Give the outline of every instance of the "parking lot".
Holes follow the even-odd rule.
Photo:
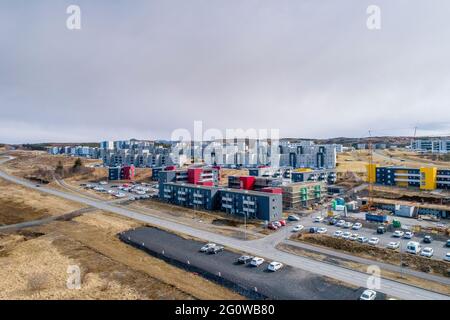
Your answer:
[[[310,227],[323,227],[327,229],[326,235],[327,234],[332,236],[336,230],[346,231],[366,237],[369,239],[375,237],[379,239],[378,247],[386,247],[391,242],[400,242],[400,246],[399,250],[406,253],[406,246],[409,241],[414,241],[419,242],[422,248],[429,247],[433,248],[434,252],[432,259],[442,260],[449,251],[450,253],[450,248],[446,246],[446,242],[434,240],[430,243],[424,243],[423,239],[415,236],[411,239],[407,239],[394,237],[392,232],[387,232],[383,234],[378,234],[376,229],[363,228],[363,227],[358,230],[354,230],[351,228],[336,227],[338,226],[328,224],[326,220],[322,222],[314,222],[315,214],[309,217],[303,218],[295,224],[300,224],[304,225],[304,232],[309,232]]]
[[[352,288],[332,282],[325,278],[287,265],[275,272],[268,271],[267,266],[270,261],[265,261],[262,265],[255,267],[236,263],[241,254],[227,250],[214,254],[203,253],[198,250],[205,244],[197,241],[185,239],[173,234],[154,228],[144,227],[128,231],[120,235],[121,239],[126,242],[160,257],[169,262],[200,274],[216,281],[223,279],[224,284],[230,286],[234,285],[235,290],[244,292],[251,297],[251,292],[257,292],[262,298],[277,299],[348,299],[353,300],[358,299],[364,288]],[[383,294],[379,294],[378,298],[384,298]]]
[[[81,187],[95,191],[99,193],[109,194],[119,199],[131,200],[135,200],[148,199],[152,197],[157,196],[158,192],[157,188],[154,184],[144,183],[128,182],[122,183],[115,181],[102,181],[94,183],[86,183],[80,184]]]

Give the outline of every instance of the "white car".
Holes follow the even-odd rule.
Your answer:
[[[449,252],[445,255],[444,260],[445,261],[446,261],[450,262],[450,252]]]
[[[354,224],[350,222],[346,222],[343,226],[345,228],[351,228],[353,225]]]
[[[349,238],[349,240],[354,241],[356,241],[358,239],[359,235],[357,234],[352,234]]]
[[[102,185],[107,185],[107,182],[105,181],[100,181],[99,184]]]
[[[412,239],[414,237],[414,233],[409,231],[408,231],[404,234],[403,238],[408,239]]]
[[[394,237],[400,238],[404,236],[404,232],[400,230],[396,230],[393,234]]]
[[[430,258],[433,256],[434,252],[433,248],[429,247],[426,247],[421,251],[420,255],[425,257]]]
[[[345,239],[349,239],[352,234],[350,233],[352,232],[345,232],[342,234],[342,238]]]
[[[254,257],[251,261],[250,263],[251,265],[256,267],[260,265],[264,262],[264,259],[259,257]]]
[[[282,268],[283,266],[283,264],[279,262],[274,261],[270,263],[267,268],[269,271],[273,271],[274,272]]]
[[[369,240],[367,237],[361,236],[357,238],[357,241],[361,243],[368,243],[368,239]]]
[[[115,197],[119,198],[123,198],[127,196],[123,193],[119,192],[120,193],[115,194]]]
[[[364,291],[360,297],[360,300],[375,300],[376,296],[376,292],[368,289]]]
[[[294,232],[298,232],[304,229],[304,226],[302,225],[297,225],[291,230]]]
[[[368,243],[371,245],[377,245],[379,242],[380,241],[379,238],[375,237],[373,237],[369,239]]]
[[[362,224],[358,222],[356,223],[352,226],[353,231],[354,230],[359,230],[362,226]]]
[[[344,233],[340,230],[336,230],[333,235],[336,237],[341,237],[343,234]]]
[[[215,247],[217,245],[214,243],[209,243],[205,244],[205,245],[201,247],[200,251],[202,252],[206,252],[211,248]]]
[[[389,242],[389,245],[388,243],[387,248],[392,249],[394,250],[399,248],[400,246],[400,242]]]
[[[346,220],[339,220],[336,224],[337,227],[343,227],[346,222],[344,221]]]
[[[325,219],[323,217],[319,216],[318,216],[314,218],[314,222],[321,222]]]
[[[327,233],[327,229],[323,227],[319,228],[318,228],[316,232],[320,234],[324,234]]]

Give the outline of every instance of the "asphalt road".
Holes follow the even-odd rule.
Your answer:
[[[270,299],[330,300],[335,299],[348,300],[357,300],[365,288],[353,288],[337,284],[322,277],[300,269],[287,266],[276,272],[267,271],[267,265],[272,261],[266,261],[258,267],[253,267],[248,264],[244,265],[236,263],[240,255],[234,252],[226,250],[215,255],[199,252],[204,243],[192,240],[185,239],[174,234],[163,231],[159,229],[145,227],[125,232],[120,236],[126,241],[135,243],[140,248],[144,247],[154,253],[164,253],[164,258],[184,264],[192,270],[198,269],[202,273],[207,272],[211,275],[217,276],[216,281],[224,279],[227,284],[238,284],[244,292],[256,292]],[[386,298],[381,293],[377,298]]]
[[[306,271],[338,280],[360,287],[366,287],[369,275],[365,273],[327,264],[322,262],[307,258],[298,256],[277,250],[270,242],[272,238],[270,236],[261,239],[248,241],[236,239],[204,230],[200,230],[193,227],[158,217],[139,213],[131,210],[114,206],[105,202],[90,199],[74,194],[64,192],[44,187],[38,187],[33,183],[10,175],[0,170],[0,177],[11,182],[42,192],[77,202],[134,219],[176,232],[183,233],[198,238],[217,243],[242,252],[246,252],[272,260],[278,261],[286,265],[299,268]],[[391,280],[383,279],[381,288],[377,290],[388,295],[402,299],[450,300],[450,296],[440,294],[424,289],[404,284]],[[8,160],[0,160],[0,164]]]

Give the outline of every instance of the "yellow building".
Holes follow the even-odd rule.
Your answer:
[[[370,183],[376,183],[376,170],[379,165],[377,164],[368,164],[366,165],[367,171],[367,182]]]
[[[427,190],[432,190],[436,189],[437,183],[437,168],[435,167],[421,167],[420,170],[420,189]]]

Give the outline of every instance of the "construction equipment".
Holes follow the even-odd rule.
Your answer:
[[[369,152],[368,157],[369,155],[369,164],[368,169],[369,167],[368,173],[369,177],[368,178],[368,200],[367,204],[361,206],[360,209],[361,211],[372,212],[376,211],[376,209],[373,205],[374,201],[373,196],[373,184],[375,180],[374,177],[369,176],[373,174],[372,170],[373,166],[373,148],[371,130],[369,130],[368,148]]]

